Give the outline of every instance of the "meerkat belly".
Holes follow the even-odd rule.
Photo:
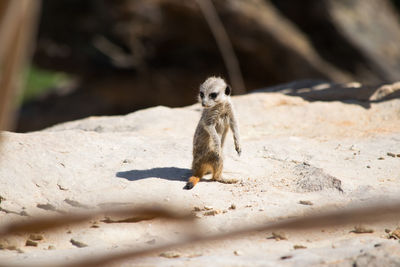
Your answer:
[[[211,138],[209,134],[203,127],[199,126],[198,126],[197,130],[196,130],[193,142],[193,156],[197,158],[202,156],[206,154],[210,149]]]
[[[224,115],[218,119],[216,126],[216,130],[220,138],[221,138],[222,134],[228,129],[229,125],[229,120],[228,116]]]

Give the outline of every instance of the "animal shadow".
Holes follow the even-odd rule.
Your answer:
[[[191,174],[191,169],[172,167],[158,167],[160,168],[155,168],[144,170],[133,170],[121,172],[116,172],[116,177],[126,179],[130,181],[135,181],[148,178],[159,178],[174,181],[186,181]]]

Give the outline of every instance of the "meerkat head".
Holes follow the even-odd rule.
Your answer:
[[[228,100],[231,93],[231,89],[229,85],[227,85],[223,79],[218,77],[209,77],[204,83],[200,85],[199,100],[203,107],[210,108],[220,103],[224,102]]]

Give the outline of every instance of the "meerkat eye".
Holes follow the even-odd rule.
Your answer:
[[[216,98],[218,94],[219,93],[210,93],[209,96],[211,99],[216,99]]]
[[[203,98],[204,98],[204,93],[202,92],[200,92],[200,97]]]

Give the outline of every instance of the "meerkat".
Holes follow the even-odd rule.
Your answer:
[[[231,182],[223,180],[221,176],[223,167],[223,147],[226,135],[229,129],[232,129],[235,149],[240,157],[241,151],[239,133],[237,123],[230,97],[231,93],[231,87],[225,83],[224,79],[217,77],[210,77],[204,83],[200,85],[198,99],[203,107],[202,115],[196,129],[193,140],[193,150],[192,175],[189,179],[184,189],[192,189],[206,173],[212,173],[212,180],[223,182]]]

